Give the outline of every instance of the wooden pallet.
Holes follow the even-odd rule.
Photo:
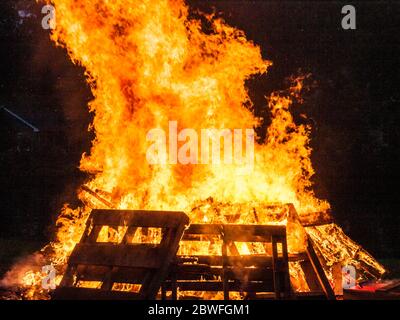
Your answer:
[[[88,220],[84,235],[71,254],[65,274],[60,285],[53,294],[53,299],[155,299],[162,284],[161,297],[165,299],[169,290],[173,299],[177,299],[177,291],[222,291],[225,299],[229,299],[229,292],[240,292],[250,299],[266,297],[281,298],[291,298],[295,295],[291,292],[288,261],[299,261],[305,274],[307,283],[311,290],[310,295],[322,294],[329,299],[335,298],[312,242],[308,239],[308,247],[304,254],[289,255],[287,249],[286,226],[219,224],[193,224],[184,232],[185,228],[189,223],[189,218],[181,212],[110,210],[93,210]],[[217,238],[221,241],[220,254],[210,255],[191,254],[188,256],[176,255],[180,241],[206,241]],[[235,242],[260,243],[264,246],[266,254],[256,255],[240,255]],[[138,232],[144,232],[150,228],[158,228],[162,230],[159,243],[146,243],[134,240]],[[99,242],[104,226],[116,230],[121,227],[125,228],[120,235],[118,242],[110,243],[109,239]],[[128,291],[118,288],[117,284],[137,285]],[[293,220],[298,219],[294,207],[290,204],[290,215]],[[96,282],[97,286],[92,289],[81,283]]]
[[[185,228],[189,223],[189,218],[182,212],[110,210],[93,210],[87,222],[86,229],[80,243],[76,245],[69,259],[67,269],[59,287],[53,294],[53,299],[71,300],[88,299],[99,300],[155,299],[161,285],[169,271],[170,266],[174,259]],[[151,228],[160,229],[160,243],[132,243],[137,232],[146,233]],[[105,226],[115,230],[123,228],[123,233],[118,243],[98,242],[99,235]],[[118,289],[118,285],[136,285],[130,289],[136,292],[128,292]],[[95,282],[99,285],[94,288],[82,287],[82,283]]]
[[[221,255],[200,255],[178,256],[174,267],[162,288],[163,298],[167,296],[166,291],[172,291],[172,299],[177,299],[177,289],[181,292],[190,291],[207,292],[205,291],[223,292],[225,300],[229,300],[229,292],[236,292],[246,293],[248,298],[255,298],[257,293],[264,292],[272,293],[276,299],[291,297],[291,293],[288,262],[289,262],[286,239],[286,226],[256,225],[239,225],[193,224],[185,232],[182,242],[187,241],[214,241],[217,236],[221,241]],[[240,255],[235,242],[262,243],[270,251],[271,255]],[[278,247],[281,248],[278,253]]]
[[[298,298],[318,297],[324,297],[329,300],[336,300],[335,294],[331,286],[321,263],[318,257],[319,253],[308,234],[305,235],[307,236],[306,251],[307,259],[298,259],[305,276],[305,279],[311,292],[298,295]],[[309,216],[308,219],[301,220],[293,204],[290,203],[285,205],[289,210],[288,219],[294,223],[300,224],[303,228],[307,226],[317,226],[331,223],[332,222],[331,218],[327,217],[322,213],[318,214],[313,212],[312,217],[316,216],[319,218],[311,222]]]

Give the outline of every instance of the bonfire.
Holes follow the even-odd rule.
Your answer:
[[[56,283],[61,281],[69,255],[81,238],[88,218],[93,209],[113,209],[183,211],[190,217],[190,223],[284,225],[287,229],[289,255],[304,252],[308,238],[312,240],[331,286],[335,286],[334,271],[337,266],[354,265],[358,272],[358,281],[381,277],[385,269],[364,250],[345,235],[339,226],[333,222],[328,201],[317,198],[313,190],[312,178],[314,171],[311,161],[310,126],[295,123],[291,110],[295,102],[300,104],[305,79],[311,75],[293,76],[287,90],[277,91],[266,97],[265,104],[272,119],[256,118],[245,82],[256,75],[267,73],[272,62],[263,58],[259,46],[247,39],[244,32],[225,23],[223,19],[214,15],[192,12],[183,0],[133,0],[95,1],[51,0],[57,11],[57,28],[50,33],[54,43],[65,48],[73,62],[84,67],[86,76],[94,97],[88,107],[94,118],[89,129],[96,134],[90,152],[83,154],[79,168],[91,177],[77,192],[82,205],[76,208],[65,205],[58,218],[54,240],[39,253],[41,262],[55,267],[57,274]],[[206,164],[150,163],[146,157],[149,145],[146,136],[149,131],[157,127],[169,133],[169,121],[176,121],[178,133],[185,128],[192,128],[199,132],[204,128],[227,129],[249,129],[267,127],[265,138],[255,137],[254,163]],[[17,266],[8,274],[18,274],[17,285],[24,299],[49,298],[49,292],[43,288],[40,264],[29,263],[26,267]],[[289,263],[291,286],[296,293],[310,291],[299,264]],[[212,245],[196,248],[189,244],[182,244],[179,250],[185,254],[201,249],[204,254],[214,254]],[[240,254],[265,254],[262,247],[244,244],[238,248]],[[121,239],[120,230],[106,230],[99,236],[108,239]],[[296,210],[296,219],[291,221],[286,204],[291,204]],[[276,212],[277,207],[287,208]]]

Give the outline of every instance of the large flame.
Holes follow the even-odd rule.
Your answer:
[[[95,178],[88,184],[91,188],[105,191],[116,206],[126,208],[188,210],[195,200],[211,197],[222,202],[239,202],[252,201],[293,203],[299,212],[327,209],[327,203],[318,201],[308,188],[313,171],[309,156],[311,151],[308,145],[308,128],[296,125],[289,111],[291,97],[274,94],[268,102],[273,118],[266,141],[256,145],[254,169],[243,165],[165,165],[161,166],[149,165],[146,159],[146,151],[149,145],[146,141],[146,133],[153,128],[163,128],[168,132],[168,121],[178,121],[178,129],[193,128],[199,131],[204,128],[252,128],[261,124],[262,119],[256,118],[251,111],[252,104],[244,82],[254,74],[265,73],[271,63],[262,58],[258,47],[246,38],[243,32],[226,25],[221,19],[207,18],[210,30],[203,31],[204,24],[199,20],[189,18],[188,9],[183,1],[87,1],[81,4],[71,0],[54,0],[57,11],[57,28],[52,37],[58,43],[66,46],[72,59],[85,67],[95,98],[90,104],[90,110],[95,113],[93,128],[96,134],[90,154],[82,156],[81,169],[95,174]],[[291,94],[297,94],[302,87],[299,81],[292,89]]]
[[[81,169],[94,174],[94,178],[86,184],[93,190],[99,191],[115,208],[181,210],[189,213],[196,201],[209,198],[225,203],[268,202],[293,203],[300,213],[322,211],[329,207],[328,203],[316,199],[312,191],[310,178],[314,173],[310,159],[309,128],[295,124],[289,110],[293,96],[299,95],[302,88],[302,79],[297,79],[285,95],[274,93],[266,103],[272,114],[272,122],[269,127],[266,140],[256,144],[254,165],[150,165],[145,158],[148,145],[146,133],[153,128],[162,128],[168,133],[168,121],[177,121],[179,129],[192,128],[198,131],[205,128],[253,128],[261,125],[263,120],[254,116],[245,81],[255,74],[264,74],[272,63],[262,58],[259,47],[247,39],[243,32],[210,15],[204,15],[196,19],[190,17],[188,8],[182,0],[114,1],[87,1],[78,3],[72,0],[54,0],[57,11],[57,28],[51,36],[54,41],[67,48],[73,61],[84,66],[95,98],[90,104],[90,110],[95,114],[92,128],[96,135],[90,153],[82,156]],[[60,242],[65,249],[65,239],[71,239],[71,227],[68,222],[59,232]],[[216,221],[213,217],[201,217],[202,221]],[[81,193],[81,199],[91,202],[85,193]],[[200,216],[191,216],[192,221],[200,220]],[[93,207],[105,204],[93,203]]]
[[[86,73],[94,98],[88,107],[95,117],[91,128],[96,136],[89,154],[84,154],[81,161],[81,169],[92,174],[92,179],[85,185],[102,197],[97,198],[82,190],[78,196],[87,206],[73,210],[66,205],[58,221],[57,240],[50,245],[54,252],[51,259],[54,264],[62,265],[79,239],[91,208],[110,206],[116,208],[170,210],[182,210],[189,214],[192,222],[226,222],[223,215],[216,216],[203,210],[201,215],[193,208],[200,202],[211,198],[214,206],[221,204],[246,204],[250,207],[262,203],[293,203],[301,216],[314,212],[323,212],[329,208],[329,204],[316,198],[312,190],[311,178],[314,173],[310,158],[309,127],[296,124],[289,110],[293,99],[299,96],[302,89],[302,78],[295,79],[292,87],[285,92],[275,93],[268,97],[265,108],[269,108],[272,120],[268,128],[266,140],[256,142],[254,167],[247,164],[215,165],[150,165],[145,158],[148,145],[145,134],[153,128],[163,128],[167,133],[169,121],[177,121],[179,129],[192,128],[198,131],[207,128],[240,129],[256,128],[262,125],[264,120],[254,116],[252,103],[245,85],[246,80],[257,74],[265,74],[272,63],[261,56],[260,48],[247,38],[244,33],[212,15],[192,14],[183,0],[95,0],[91,1],[51,0],[57,11],[57,27],[52,34],[52,40],[66,48],[72,60],[86,68]],[[301,272],[292,267],[291,273]]]

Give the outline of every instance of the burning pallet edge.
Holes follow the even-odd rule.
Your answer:
[[[112,291],[112,278],[117,281],[128,282],[134,280],[131,272],[129,277],[124,278],[120,268],[135,266],[141,268],[156,268],[160,266],[153,262],[160,253],[150,255],[151,259],[147,259],[145,253],[147,249],[143,246],[122,245],[119,254],[115,245],[98,244],[98,248],[103,245],[102,250],[93,252],[93,247],[84,242],[94,243],[102,225],[126,225],[131,232],[139,226],[144,227],[167,227],[171,221],[171,214],[177,213],[135,211],[123,210],[93,210],[91,217],[88,221],[88,227],[83,236],[70,258],[69,266],[60,288],[53,297],[61,299],[66,296],[78,298],[83,297],[87,299],[91,296],[98,298],[119,299],[126,299],[128,294]],[[197,281],[177,283],[178,277],[167,276],[168,272],[164,271],[153,286],[152,294],[145,294],[141,293],[132,295],[135,299],[156,298],[158,294],[154,287],[162,287],[161,297],[166,299],[166,291],[172,291],[171,298],[177,298],[177,289],[183,289],[190,291],[194,291],[207,288],[212,291],[223,291],[225,299],[229,299],[229,291],[239,290],[243,291],[258,292],[267,291],[261,286],[250,286],[244,287],[241,283],[229,278],[229,272],[234,273],[234,267],[242,266],[242,273],[246,257],[228,257],[227,252],[235,234],[239,235],[238,240],[252,241],[259,240],[264,236],[262,240],[273,242],[273,235],[284,230],[286,242],[286,228],[282,226],[236,225],[199,225],[193,224],[184,232],[181,225],[181,233],[175,235],[178,240],[177,245],[192,234],[221,234],[224,238],[223,255],[218,257],[208,256],[202,257],[197,255],[196,259],[208,260],[208,266],[211,270],[212,263],[223,269],[219,270],[214,266],[212,276],[218,275],[218,270],[223,279],[219,284]],[[282,245],[287,256],[284,260],[284,264],[295,261],[308,261],[310,267],[306,268],[307,282],[311,283],[309,296],[316,295],[323,292],[328,299],[334,299],[335,295],[327,278],[319,257],[314,249],[315,245],[309,237],[306,255],[288,255],[286,245]],[[81,264],[85,265],[86,276],[90,275],[90,264],[97,265],[103,264],[107,256],[109,261],[106,270],[108,274],[101,287],[101,292],[100,296],[96,294],[97,291],[80,288],[75,291],[71,279],[71,275],[78,270],[74,266]],[[271,257],[251,257],[251,265],[256,264],[257,258],[264,258],[262,263],[269,266],[274,265],[274,255]],[[261,280],[271,288],[271,282],[275,286],[273,291],[275,291],[277,279],[268,279],[264,276]],[[168,265],[180,265],[175,262],[186,257],[178,256],[178,260],[173,260],[170,256]],[[164,217],[156,223],[152,215],[156,215]],[[282,297],[290,297],[290,291],[286,288]],[[229,233],[231,228],[240,228],[240,232]],[[191,272],[202,265],[191,265]],[[253,278],[259,270],[251,270]],[[274,292],[275,297],[281,297],[280,292]],[[298,297],[307,296],[307,293],[300,293]],[[173,252],[178,250],[176,246],[168,252]],[[281,280],[289,273],[285,270]],[[182,263],[180,268],[189,268]],[[104,253],[101,260],[96,259]],[[315,275],[309,274],[312,269]],[[129,255],[136,259],[128,259]],[[93,227],[94,219],[97,225]],[[185,225],[189,224],[188,217]],[[249,297],[256,297],[250,293]],[[103,293],[108,290],[109,294]],[[108,283],[106,288],[104,282]],[[277,249],[274,250],[277,256]]]
[[[211,224],[205,225],[193,224],[189,226],[189,218],[183,213],[159,211],[146,211],[116,210],[113,204],[105,199],[95,191],[86,186],[81,190],[109,209],[93,209],[92,213],[87,221],[87,226],[81,241],[74,250],[68,262],[67,270],[60,287],[52,297],[61,299],[63,295],[72,297],[69,291],[76,292],[80,291],[85,292],[82,297],[86,299],[93,295],[102,298],[95,294],[97,291],[90,290],[86,292],[84,288],[74,291],[77,282],[73,284],[70,277],[69,286],[65,286],[68,273],[72,274],[78,271],[84,275],[86,273],[96,280],[102,280],[100,291],[112,292],[111,296],[102,292],[103,298],[112,299],[124,299],[128,296],[124,292],[120,294],[114,290],[110,279],[114,278],[122,283],[129,283],[136,279],[130,271],[124,278],[124,267],[119,265],[123,256],[135,255],[135,251],[140,253],[143,258],[146,252],[145,246],[138,246],[126,245],[132,238],[137,229],[143,227],[166,227],[173,219],[171,214],[183,214],[188,220],[181,228],[181,233],[175,234],[177,246],[185,239],[189,238],[191,232],[219,233],[225,241],[225,230],[229,232],[230,224],[220,225]],[[347,239],[346,245],[357,246],[334,224],[329,213],[315,213],[299,217],[293,204],[269,204],[265,208],[286,208],[288,216],[305,230],[307,235],[307,248],[302,254],[294,255],[288,255],[283,264],[298,263],[309,288],[309,292],[296,292],[296,296],[301,298],[324,295],[327,299],[335,299],[335,294],[332,288],[333,282],[328,280],[330,267],[324,259],[324,249],[318,242],[318,237],[315,237],[315,231],[330,226],[338,228],[342,233],[341,240]],[[198,256],[194,259],[208,259],[208,270],[212,269],[211,276],[224,279],[220,284],[205,284],[197,278],[182,279],[187,283],[174,283],[180,279],[168,278],[168,271],[162,271],[157,284],[153,284],[153,288],[158,286],[163,289],[157,293],[154,288],[151,294],[143,294],[142,288],[146,288],[147,284],[140,286],[139,293],[132,296],[136,299],[166,298],[166,292],[170,290],[172,298],[177,298],[176,289],[191,288],[201,290],[201,286],[208,286],[214,291],[221,291],[225,299],[229,298],[229,290],[244,290],[239,282],[229,279],[238,262],[231,263],[232,258],[225,254],[232,248],[231,244],[224,241],[223,254],[218,257],[209,256]],[[96,254],[91,254],[92,249],[88,243],[94,245],[102,226],[124,226],[128,228],[120,244],[121,248],[119,255],[112,252],[117,248],[114,243],[112,249],[107,249],[107,244],[95,244],[99,247],[103,246],[103,250],[109,250],[104,258],[109,262],[105,270],[99,270],[99,266],[105,262],[97,261],[94,265],[92,259],[96,260]],[[367,252],[358,246],[357,252],[352,258],[359,258],[359,267],[367,274],[373,278],[378,278],[383,274],[384,270]],[[142,272],[144,267],[156,268],[158,263],[154,263],[160,255],[159,251],[156,255],[152,254],[145,258],[146,262],[141,262],[146,266],[139,266],[143,269],[138,272],[140,280],[150,277]],[[177,258],[173,258],[174,254],[167,259],[169,262],[167,268],[174,270],[186,257],[178,255]],[[89,258],[83,261],[84,268],[75,268],[82,260],[81,253]],[[263,226],[254,224],[241,227],[251,228],[253,232]],[[273,290],[275,290],[274,279],[268,279],[264,276],[263,282],[272,284]],[[264,258],[264,262],[270,266],[274,264],[273,257]],[[285,288],[283,297],[294,297]],[[269,230],[279,230],[282,226],[269,226]],[[90,267],[91,263],[97,273],[97,277],[90,274],[94,269]],[[256,293],[262,289],[249,286],[247,290],[254,289]],[[143,216],[151,214],[158,216],[156,219]],[[200,265],[192,265],[192,274],[194,269],[203,267]],[[247,235],[238,240],[252,240]],[[281,297],[280,293],[272,292],[272,296]],[[183,262],[180,268],[189,268]],[[255,294],[249,294],[248,297],[254,298]],[[153,220],[164,221],[155,224]],[[260,240],[259,235],[254,238],[253,240]],[[251,257],[254,261],[261,257]],[[285,233],[285,243],[286,241],[286,227],[284,227]],[[168,252],[178,251],[173,248]],[[218,265],[211,268],[212,263]],[[252,278],[257,272],[253,271]],[[60,295],[61,291],[68,292]],[[97,225],[92,224],[95,219]],[[249,257],[240,257],[245,260]],[[128,269],[133,266],[128,264]],[[336,252],[330,252],[333,256]],[[192,280],[192,284],[186,282]],[[142,213],[143,217],[138,218]],[[197,276],[202,274],[197,272]],[[107,286],[103,285],[106,281]]]

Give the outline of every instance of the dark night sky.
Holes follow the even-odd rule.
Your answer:
[[[399,165],[400,75],[400,4],[396,1],[374,1],[350,2],[357,8],[357,30],[343,30],[340,26],[342,6],[350,3],[339,1],[201,1],[189,0],[192,6],[207,12],[221,12],[228,23],[244,30],[249,38],[262,47],[263,56],[275,62],[267,76],[257,78],[249,82],[249,91],[261,116],[265,102],[264,95],[286,86],[285,79],[292,74],[311,73],[315,84],[310,92],[306,94],[304,105],[295,108],[295,114],[306,113],[314,128],[312,133],[313,161],[316,170],[315,189],[318,195],[329,200],[335,217],[349,235],[378,257],[400,257]],[[24,158],[15,160],[7,147],[1,146],[1,200],[0,237],[33,237],[45,239],[51,235],[48,227],[62,203],[73,198],[73,191],[83,179],[76,168],[82,151],[88,149],[90,138],[85,130],[90,120],[85,105],[92,98],[84,80],[82,69],[73,65],[62,49],[54,47],[48,38],[48,33],[40,28],[41,13],[31,1],[18,1],[2,1],[0,5],[0,105],[5,104],[37,125],[58,137],[43,150],[30,156],[34,160]],[[35,12],[37,17],[28,18],[20,25],[17,10],[30,5],[31,12]],[[34,231],[25,232],[34,225]]]

